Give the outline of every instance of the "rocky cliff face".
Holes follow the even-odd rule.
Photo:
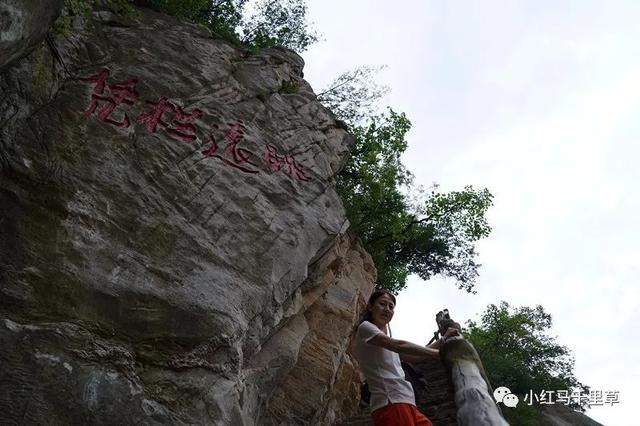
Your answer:
[[[196,423],[200,424],[327,423],[348,414],[358,401],[350,379],[356,374],[346,350],[357,309],[371,290],[375,274],[370,258],[346,232],[348,224],[332,182],[348,151],[351,137],[319,103],[302,75],[303,61],[291,51],[272,49],[253,54],[210,38],[203,30],[144,9],[137,21],[124,20],[106,10],[96,10],[90,19],[76,18],[71,35],[57,37],[0,71],[0,417],[4,422],[62,424]]]
[[[0,4],[0,70],[7,65],[28,53],[33,47],[41,42],[62,7],[63,0],[52,0],[48,1],[36,0],[3,0]]]

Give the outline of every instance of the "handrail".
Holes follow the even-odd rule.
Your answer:
[[[455,401],[457,408],[457,423],[462,426],[508,426],[492,396],[491,387],[478,354],[472,344],[461,336],[454,336],[447,339],[440,349],[441,359],[450,372],[454,388]]]

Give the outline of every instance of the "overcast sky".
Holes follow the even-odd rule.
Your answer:
[[[515,306],[542,304],[555,320],[552,333],[575,353],[577,378],[598,391],[620,390],[620,404],[592,409],[587,414],[606,425],[638,425],[634,403],[639,402],[640,316],[639,262],[640,208],[640,168],[635,164],[640,158],[640,1],[599,1],[397,1],[367,0],[310,0],[310,17],[325,39],[303,54],[306,62],[305,75],[317,93],[341,72],[362,65],[389,65],[378,80],[393,89],[384,102],[407,114],[413,124],[404,161],[422,185],[438,182],[444,190],[460,189],[467,184],[491,189],[496,201],[488,216],[494,232],[479,244],[481,271],[476,295],[467,295],[446,279],[435,279],[425,282],[414,276],[400,297],[392,327],[395,336],[418,342],[426,341],[435,329],[434,314],[445,306],[459,322],[476,317],[489,304],[504,300]]]

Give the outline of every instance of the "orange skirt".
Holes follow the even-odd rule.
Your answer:
[[[374,426],[432,426],[431,421],[419,411],[415,405],[404,403],[392,403],[373,411],[372,415]]]

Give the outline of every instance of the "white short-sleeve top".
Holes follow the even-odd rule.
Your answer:
[[[407,403],[415,405],[415,398],[412,386],[405,378],[399,355],[384,348],[367,343],[376,335],[383,333],[377,326],[368,321],[364,321],[359,326],[356,333],[355,354],[368,384],[371,393],[370,410],[374,411],[391,403]]]

